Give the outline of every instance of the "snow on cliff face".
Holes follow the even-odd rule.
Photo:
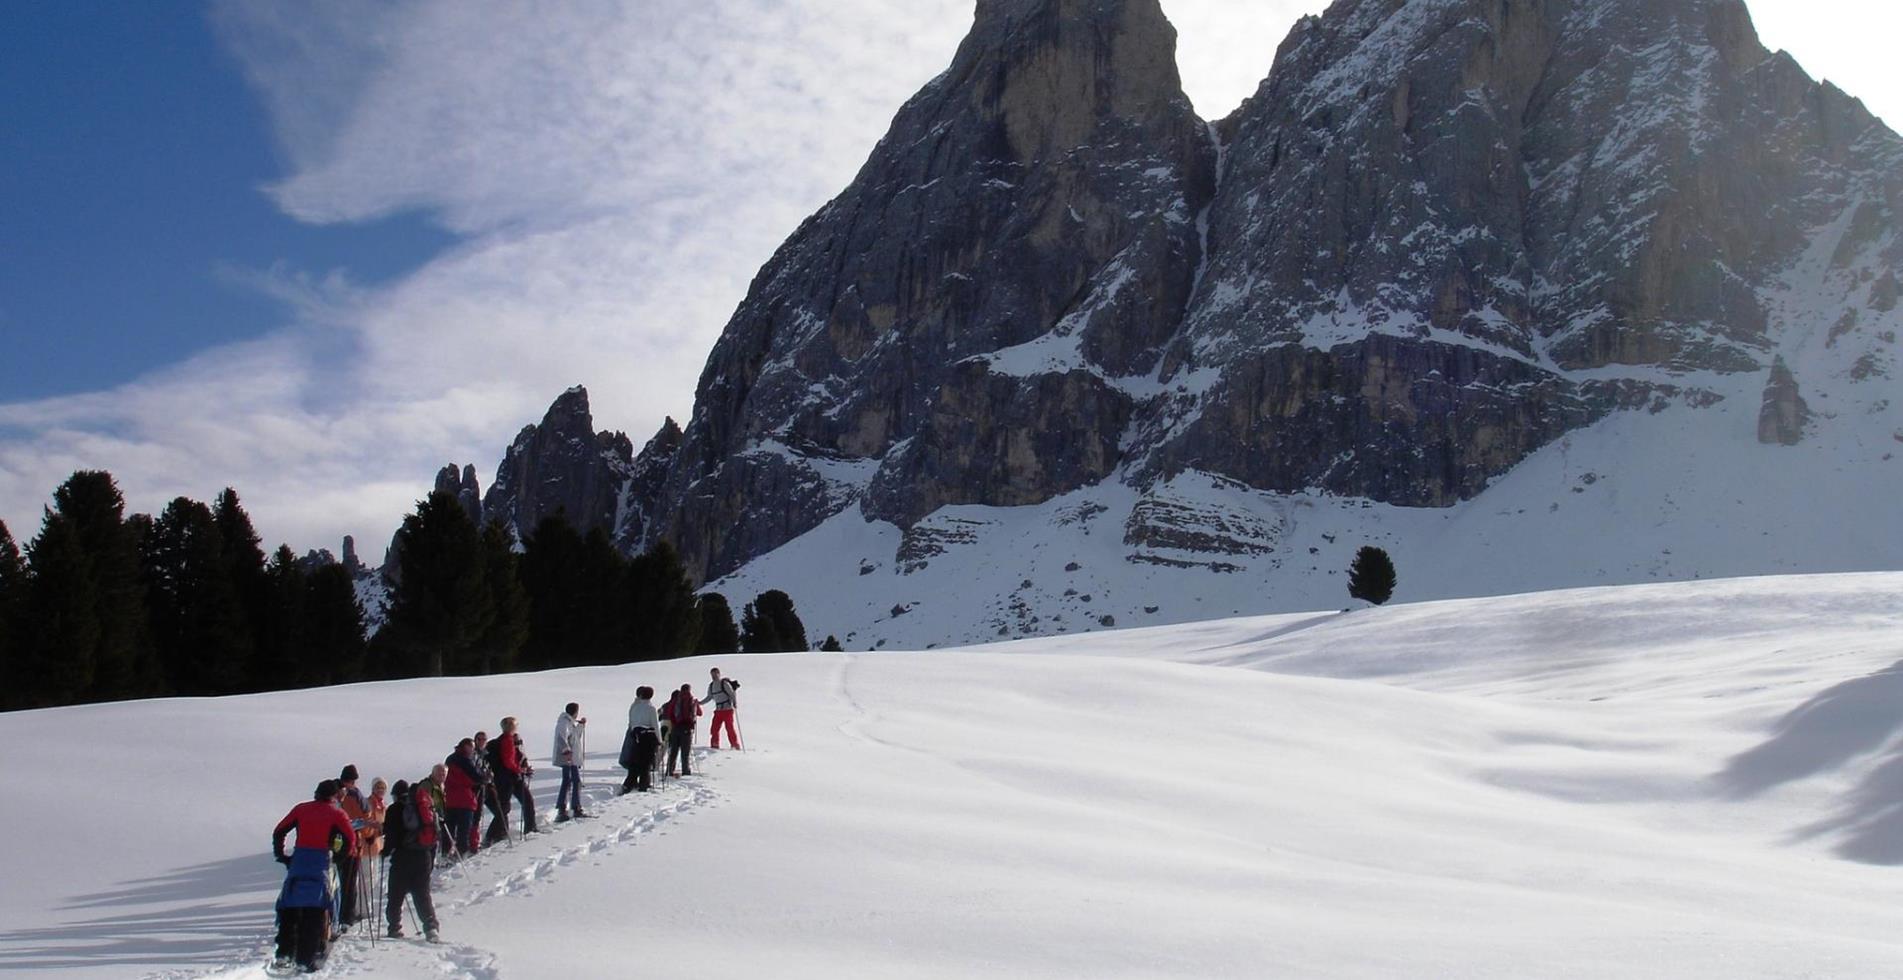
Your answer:
[[[709,359],[692,418],[626,463],[626,442],[590,499],[626,549],[670,539],[695,573],[741,602],[768,586],[793,591],[819,635],[916,645],[1335,603],[1345,557],[1363,542],[1390,545],[1415,596],[1454,596],[1554,585],[1903,565],[1892,494],[1903,413],[1894,400],[1903,270],[1903,142],[1856,102],[1760,44],[1738,0],[1343,0],[1294,28],[1257,94],[1223,122],[1203,124],[1182,97],[1172,61],[1174,36],[1154,0],[1001,0],[983,5],[952,66],[907,103],[852,185],[794,233],[757,279]],[[528,486],[505,465],[497,489]]]

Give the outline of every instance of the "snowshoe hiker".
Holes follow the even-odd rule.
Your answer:
[[[741,747],[735,727],[735,713],[737,709],[737,682],[724,679],[718,667],[710,670],[711,679],[706,697],[700,698],[699,704],[713,703],[715,708],[710,725],[711,749],[720,749],[721,732],[724,725],[730,747],[737,749]]]
[[[392,938],[403,938],[402,922],[403,902],[407,898],[413,902],[428,941],[438,941],[438,924],[430,891],[430,882],[437,844],[436,819],[427,789],[419,783],[416,787],[400,780],[395,784],[391,805],[385,822],[386,852],[390,861],[388,872],[387,935]]]
[[[485,732],[479,731],[474,736],[478,765],[486,777],[484,802],[492,818],[482,841],[484,847],[508,837],[508,818],[511,797],[503,791],[501,784],[501,768],[497,760],[500,748],[500,739],[490,740]]]
[[[339,880],[339,902],[337,923],[339,930],[348,930],[362,918],[358,903],[359,894],[358,879],[361,868],[357,850],[346,853],[339,853],[336,862]],[[343,766],[337,781],[339,785],[338,802],[345,815],[350,819],[355,835],[360,839],[368,824],[368,808],[365,798],[357,785],[359,774],[357,768],[352,764]]]
[[[502,731],[492,743],[492,759],[497,794],[500,800],[498,819],[499,827],[492,825],[490,839],[502,839],[508,836],[507,818],[511,799],[522,806],[522,833],[527,834],[537,833],[534,803],[529,787],[533,771],[522,754],[516,719],[512,716],[502,719]]]
[[[662,720],[670,725],[665,775],[670,778],[675,777],[677,755],[679,760],[679,775],[691,776],[691,750],[694,728],[701,709],[692,692],[692,684],[683,684],[680,689],[673,693],[662,710]]]
[[[579,704],[571,701],[558,716],[554,732],[553,763],[559,767],[562,779],[557,800],[558,806],[557,823],[565,822],[571,818],[580,819],[588,817],[581,807],[581,767],[585,762],[584,742],[586,719],[578,716]]]
[[[473,739],[463,738],[445,761],[447,772],[444,787],[444,796],[446,807],[445,819],[456,849],[465,856],[476,852],[476,844],[473,833],[477,820],[480,797],[486,778],[477,765]]]
[[[443,824],[446,811],[445,786],[447,767],[442,763],[437,763],[432,768],[427,778],[418,785],[428,792],[438,831],[437,840],[439,851],[445,858],[455,854],[449,835],[445,831]]]
[[[650,790],[656,754],[660,741],[658,737],[659,722],[657,711],[651,700],[654,693],[650,686],[639,686],[635,700],[629,707],[628,724],[619,762],[628,772],[620,792]]]
[[[288,868],[276,905],[278,924],[275,967],[286,970],[293,964],[307,971],[315,970],[327,952],[334,897],[330,881],[333,848],[355,854],[357,836],[349,818],[337,804],[338,782],[326,779],[316,787],[312,799],[294,806],[273,830],[274,857]],[[295,828],[294,850],[287,855],[284,841]]]

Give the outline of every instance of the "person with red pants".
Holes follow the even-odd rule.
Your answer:
[[[357,834],[350,821],[337,804],[338,782],[327,779],[317,785],[312,800],[294,806],[273,830],[273,849],[276,859],[288,869],[276,906],[278,921],[275,966],[285,970],[293,961],[308,972],[320,965],[326,952],[333,897],[330,893],[329,877],[333,848],[355,857]],[[294,852],[285,853],[285,839],[295,829]]]
[[[710,724],[711,748],[720,749],[721,732],[724,725],[731,748],[741,748],[735,727],[734,718],[737,707],[737,684],[722,678],[718,667],[710,669],[711,678],[707,696],[699,700],[699,704],[714,703],[714,713]]]

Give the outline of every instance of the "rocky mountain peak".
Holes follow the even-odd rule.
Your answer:
[[[565,391],[552,403],[539,424],[524,427],[506,452],[480,510],[486,519],[501,521],[520,540],[545,518],[560,513],[584,533],[598,528],[615,535],[625,508],[622,490],[633,470],[633,446],[624,432],[595,431],[586,389],[578,385]]]
[[[1026,163],[1067,152],[1090,141],[1107,121],[1163,121],[1173,110],[1182,90],[1174,57],[1175,33],[1156,0],[987,0],[978,5],[975,23],[950,71],[982,113],[1000,122],[1013,159]]]

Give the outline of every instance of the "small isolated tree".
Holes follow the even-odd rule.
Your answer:
[[[820,652],[831,652],[835,653],[844,652],[842,647],[836,636],[829,634],[819,648]]]
[[[1351,597],[1365,600],[1376,605],[1383,604],[1392,597],[1397,578],[1395,568],[1388,554],[1380,547],[1364,546],[1358,550],[1350,566],[1348,588]]]
[[[804,627],[795,610],[793,602],[785,592],[778,590],[769,590],[762,593],[744,608],[741,623],[742,650],[749,653],[774,652],[804,652],[810,649]]]

